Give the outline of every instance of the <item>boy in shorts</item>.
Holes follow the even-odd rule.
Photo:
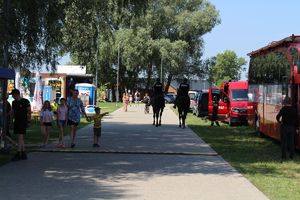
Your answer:
[[[31,109],[30,102],[26,99],[21,97],[20,95],[20,91],[17,89],[13,89],[11,93],[14,99],[12,103],[12,119],[14,119],[13,128],[14,126],[14,133],[17,135],[18,139],[18,145],[17,154],[11,159],[14,161],[25,160],[27,159],[27,155],[25,151],[25,147],[24,136],[25,136],[27,127],[30,125],[31,119]]]
[[[99,112],[101,111],[99,107],[95,107],[95,112],[97,113],[93,115],[89,120],[90,121],[94,120],[94,129],[93,127],[94,134],[94,138],[93,147],[100,147],[99,143],[99,139],[101,136],[101,120],[104,116],[108,114],[108,112],[106,112],[102,114]]]

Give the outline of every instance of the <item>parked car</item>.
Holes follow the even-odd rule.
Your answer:
[[[166,93],[168,94],[164,94],[165,103],[171,103],[169,104],[174,103],[176,97],[175,94],[171,93]]]

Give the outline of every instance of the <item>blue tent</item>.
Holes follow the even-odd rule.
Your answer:
[[[0,79],[14,79],[15,77],[15,71],[13,69],[5,68],[1,68],[0,66]]]

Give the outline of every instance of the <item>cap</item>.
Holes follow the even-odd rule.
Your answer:
[[[15,94],[20,94],[20,91],[17,89],[13,89],[10,94],[12,95]]]

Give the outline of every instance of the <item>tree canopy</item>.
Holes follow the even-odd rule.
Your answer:
[[[235,52],[230,50],[227,50],[222,53],[217,54],[215,58],[213,58],[211,64],[212,64],[209,69],[209,81],[219,86],[222,82],[230,80],[239,80],[241,77],[241,72],[246,70],[243,66],[247,63],[245,59],[241,57],[238,57]]]
[[[160,75],[162,67],[167,86],[173,79],[203,74],[204,70],[201,59],[203,48],[202,36],[211,31],[213,27],[220,23],[219,13],[213,5],[206,0],[146,0],[142,1],[137,0],[28,0],[1,0],[0,5],[0,34],[1,56],[0,61],[4,66],[29,68],[44,64],[54,68],[60,54],[69,53],[74,63],[86,65],[90,73],[99,72],[99,82],[102,84],[110,82],[109,87],[114,88],[116,83],[112,81],[116,75],[118,59],[118,50],[120,54],[120,76],[131,88],[136,87],[141,76],[145,77],[144,87],[149,88],[153,77]]]

